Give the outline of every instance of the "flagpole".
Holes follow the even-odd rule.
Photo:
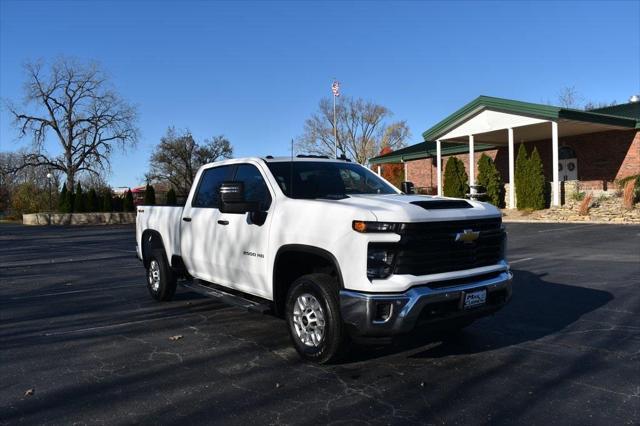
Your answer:
[[[338,148],[337,133],[336,112],[336,97],[334,93],[333,100],[333,123],[334,131],[335,151],[335,157],[337,160],[338,156]]]

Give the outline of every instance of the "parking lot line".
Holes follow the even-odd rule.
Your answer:
[[[536,231],[539,233],[554,232],[563,232],[575,229],[583,228],[588,227],[596,226],[598,225],[591,224],[587,224],[585,225],[581,225],[566,227],[561,227],[549,229],[540,230]]]
[[[161,320],[167,320],[167,317],[161,316],[161,317],[142,320],[132,321],[127,322],[123,323],[114,324],[78,329],[59,332],[45,333],[44,332],[43,336],[56,336],[63,335],[80,333],[104,329],[115,328],[121,327],[134,324],[149,322]]]
[[[135,285],[129,285],[106,287],[92,289],[78,290],[61,292],[47,293],[38,295],[22,296],[13,297],[9,300],[14,300],[36,298],[40,298],[44,297],[65,295],[78,293],[82,293],[100,291],[110,290],[114,289],[134,287],[142,287],[137,284]]]

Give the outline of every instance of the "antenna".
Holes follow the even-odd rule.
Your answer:
[[[294,198],[293,189],[293,181],[294,153],[294,142],[292,137],[291,142],[291,151],[290,172],[290,180],[289,189],[291,198]]]

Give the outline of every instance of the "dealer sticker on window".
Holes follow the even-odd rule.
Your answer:
[[[463,308],[468,309],[480,306],[486,304],[486,298],[487,292],[486,288],[481,290],[467,292],[463,294]]]

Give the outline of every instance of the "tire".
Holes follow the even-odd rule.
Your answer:
[[[147,270],[147,287],[152,297],[159,301],[170,301],[173,297],[175,293],[177,285],[177,279],[176,275],[171,268],[162,249],[157,248],[153,250],[149,259]]]
[[[291,339],[296,350],[303,359],[317,363],[322,364],[337,360],[346,351],[347,341],[341,317],[336,280],[327,274],[310,274],[298,278],[292,285],[287,294],[285,314]]]

